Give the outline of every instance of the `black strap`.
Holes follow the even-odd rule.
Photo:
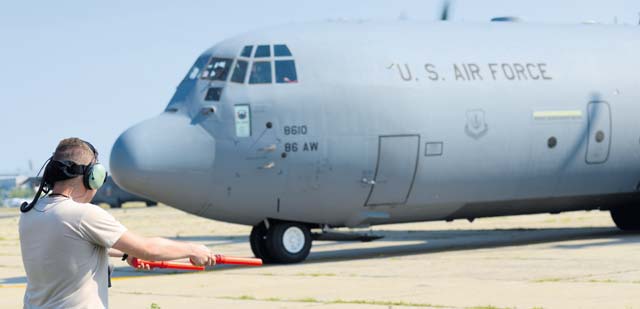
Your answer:
[[[112,286],[111,279],[111,275],[113,271],[113,265],[109,264],[108,267],[108,274],[107,272],[108,278],[108,288],[111,288]]]
[[[87,166],[85,165],[76,164],[76,163],[69,161],[70,163],[69,168],[68,166],[67,171],[75,176],[79,176],[84,174],[84,173],[87,168]]]

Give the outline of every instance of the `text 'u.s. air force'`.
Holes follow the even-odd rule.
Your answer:
[[[403,81],[416,81],[425,80],[433,82],[456,81],[463,81],[467,82],[474,81],[548,81],[554,79],[546,62],[526,62],[518,63],[488,63],[484,64],[470,63],[455,63],[451,65],[437,65],[429,62],[419,66],[413,66],[407,63],[392,63],[385,68],[395,74]]]

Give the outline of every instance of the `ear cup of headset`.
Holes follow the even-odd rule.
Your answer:
[[[100,188],[105,182],[107,177],[107,173],[106,169],[102,164],[98,163],[93,163],[88,165],[84,171],[83,180],[85,187],[90,190],[96,190]],[[83,141],[90,149],[93,152],[96,162],[98,158],[98,153],[96,149],[92,144],[88,142],[83,140]]]
[[[88,165],[85,171],[83,181],[86,188],[90,190],[96,190],[100,188],[105,182],[107,177],[107,172],[105,167],[99,163]]]

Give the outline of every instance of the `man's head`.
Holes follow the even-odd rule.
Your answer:
[[[61,161],[71,161],[77,164],[82,165],[88,165],[94,163],[95,157],[93,151],[88,144],[84,141],[78,138],[67,138],[60,141],[53,155],[52,160]]]
[[[83,202],[88,202],[92,199],[96,192],[96,185],[91,182],[93,174],[90,172],[96,167],[97,159],[97,154],[90,144],[78,138],[67,138],[60,141],[51,159],[49,176],[45,170],[45,177],[48,176],[52,178],[54,192],[66,192],[73,195],[74,199]],[[102,179],[98,179],[100,186],[107,174],[102,174]],[[104,169],[100,165],[99,168]]]

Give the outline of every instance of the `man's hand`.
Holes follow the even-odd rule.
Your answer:
[[[213,254],[206,246],[197,244],[192,244],[192,253],[189,257],[190,261],[193,265],[202,266],[215,266],[215,258]]]
[[[130,256],[127,257],[127,262],[130,266],[135,268],[139,270],[151,270],[150,266],[147,264],[140,262],[138,266],[134,266],[133,261],[133,259],[136,257]]]
[[[198,244],[179,241],[175,241],[159,237],[149,238],[142,237],[126,230],[122,235],[118,241],[112,247],[122,252],[126,252],[130,255],[144,260],[155,261],[170,261],[185,258],[189,258],[195,266],[213,266],[215,263],[215,258],[211,252],[206,246]]]

